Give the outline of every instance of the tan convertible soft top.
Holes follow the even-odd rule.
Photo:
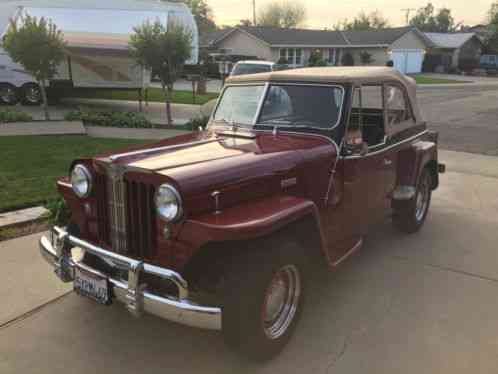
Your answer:
[[[405,87],[408,94],[417,123],[423,122],[416,98],[416,84],[415,80],[400,73],[396,69],[388,67],[315,67],[313,68],[303,68],[248,75],[244,75],[232,77],[227,80],[226,84],[237,84],[261,82],[279,82],[324,83],[328,84],[335,83],[350,83],[356,85],[378,84],[386,82],[395,82]]]

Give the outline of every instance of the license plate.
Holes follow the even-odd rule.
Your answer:
[[[75,292],[81,295],[89,298],[101,304],[107,305],[111,302],[110,294],[109,283],[107,279],[90,273],[76,267],[74,277],[74,288]]]

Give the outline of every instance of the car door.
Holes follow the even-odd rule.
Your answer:
[[[361,87],[355,89],[349,123],[346,132],[343,149],[343,153],[335,171],[331,185],[331,192],[328,200],[326,218],[327,236],[329,247],[329,257],[333,263],[338,263],[359,243],[370,225],[385,215],[385,195],[386,187],[384,183],[385,171],[388,166],[386,160],[385,147],[383,90],[382,86],[377,86],[373,89]],[[373,129],[368,135],[365,126],[368,121],[377,126],[380,133],[374,134]],[[362,90],[374,92],[379,97],[363,100]],[[365,106],[374,106],[375,98],[377,102],[377,107],[365,108]]]

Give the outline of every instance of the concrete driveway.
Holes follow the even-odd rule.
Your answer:
[[[495,373],[498,354],[498,252],[495,247],[498,240],[498,162],[497,158],[442,151],[441,159],[448,163],[449,172],[442,177],[441,188],[434,194],[432,209],[425,227],[418,235],[406,236],[396,233],[389,223],[382,224],[367,239],[363,249],[334,272],[319,275],[312,283],[303,317],[294,337],[287,349],[273,361],[263,365],[252,363],[235,355],[225,347],[220,334],[187,328],[147,316],[139,320],[133,318],[120,306],[102,307],[68,292],[69,288],[58,283],[47,265],[41,260],[36,247],[38,235],[1,243],[0,287],[0,373],[176,373],[405,373]]]

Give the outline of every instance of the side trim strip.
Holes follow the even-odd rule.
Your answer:
[[[424,131],[419,133],[411,137],[398,142],[376,151],[369,153],[368,154],[364,156],[360,156],[358,155],[342,157],[342,159],[347,159],[345,160],[352,159],[358,159],[376,155],[403,144],[414,140],[419,137],[428,133],[430,131],[426,130]]]

